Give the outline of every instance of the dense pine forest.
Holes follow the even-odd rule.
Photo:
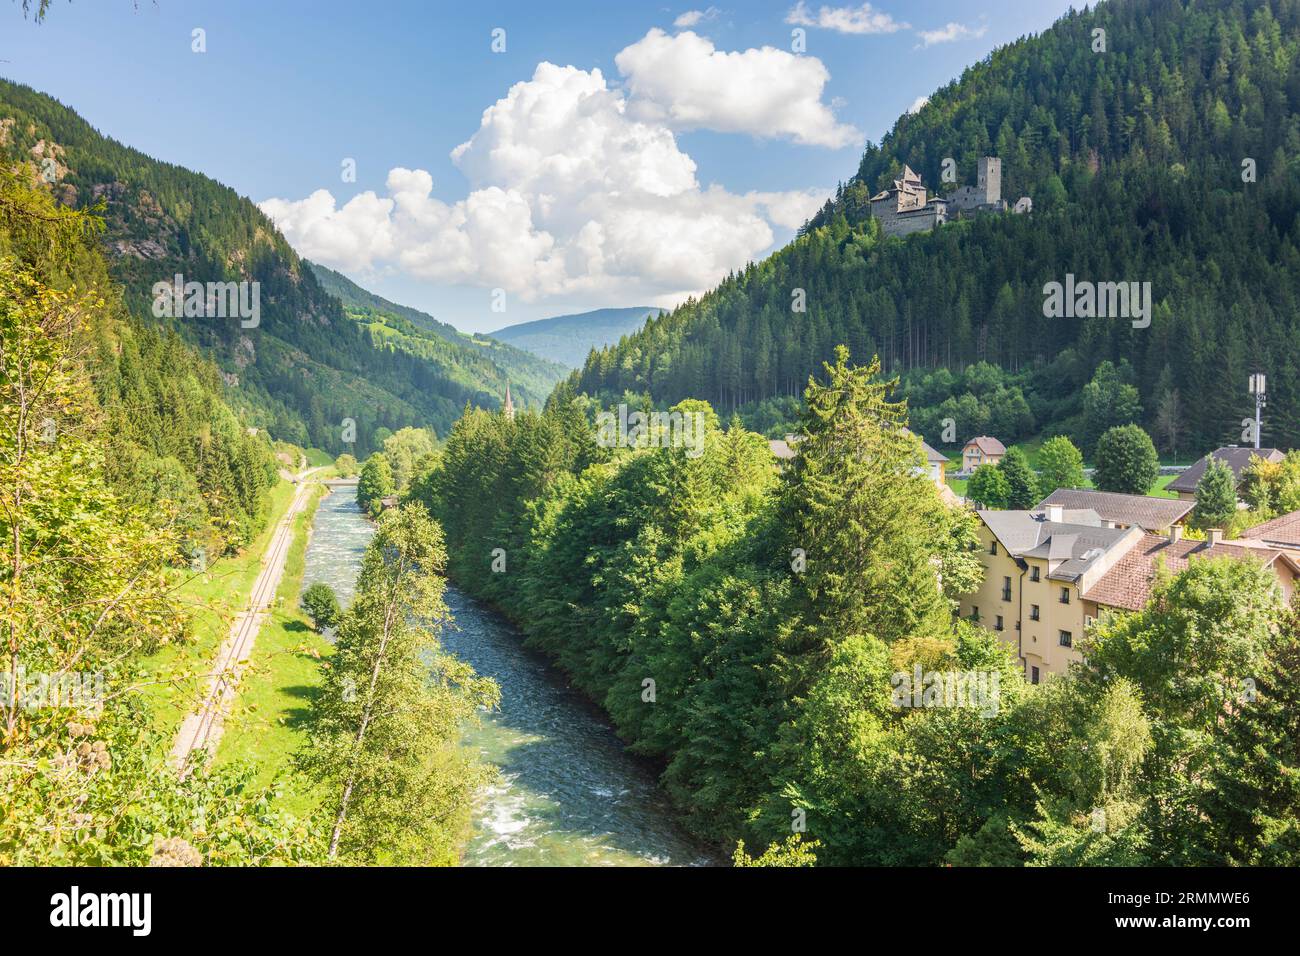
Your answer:
[[[240,410],[249,425],[270,430],[275,438],[303,446],[368,453],[380,444],[384,435],[405,426],[430,427],[445,433],[467,401],[492,407],[500,402],[503,382],[519,371],[525,397],[540,402],[561,371],[498,342],[486,347],[440,339],[414,348],[375,331],[372,321],[355,321],[253,203],[206,176],[151,158],[98,133],[82,118],[50,97],[0,79],[0,157],[20,164],[65,207],[101,212],[106,226],[102,240],[130,313],[197,346],[221,368],[228,385],[228,402]],[[189,281],[258,281],[261,288],[261,315],[257,328],[243,328],[238,321],[159,319],[152,314],[153,286],[180,273]],[[356,422],[355,442],[343,439],[343,419]]]
[[[692,396],[763,419],[762,404],[798,395],[808,375],[842,343],[860,360],[879,354],[886,370],[917,384],[932,375],[910,404],[936,422],[939,404],[989,405],[963,383],[963,371],[977,362],[995,366],[1025,401],[1027,414],[1010,416],[1006,437],[1075,430],[1084,388],[1104,360],[1125,368],[1141,399],[1136,419],[1154,432],[1160,408],[1171,410],[1178,447],[1209,448],[1240,440],[1241,420],[1254,411],[1245,386],[1250,371],[1265,371],[1273,384],[1263,443],[1285,447],[1300,442],[1300,255],[1300,4],[1292,0],[1118,0],[1065,16],[1048,31],[997,50],[899,121],[880,145],[868,145],[858,170],[789,246],[591,358],[573,380],[578,390],[609,399],[630,392],[667,404]],[[909,165],[938,190],[945,158],[957,161],[957,184],[972,182],[980,155],[1001,157],[1004,198],[1032,197],[1032,215],[982,216],[908,238],[882,238],[865,201]],[[1154,307],[1149,329],[1115,318],[1044,318],[1044,285],[1069,274],[1085,280],[1151,282]],[[981,433],[981,426],[958,413],[957,442]],[[806,312],[791,310],[796,289],[806,292]]]

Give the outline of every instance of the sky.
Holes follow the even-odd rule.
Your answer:
[[[879,141],[898,117],[1002,44],[1044,29],[1072,6],[1067,0],[883,0],[871,3],[751,2],[710,5],[649,2],[448,3],[408,0],[56,0],[43,24],[24,20],[19,0],[0,0],[0,75],[51,94],[107,135],[156,157],[209,175],[260,205],[302,255],[337,269],[379,295],[420,308],[466,331],[488,331],[537,318],[603,307],[674,305],[788,242],[801,222],[855,171],[866,141]]]

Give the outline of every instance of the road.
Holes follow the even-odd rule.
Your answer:
[[[170,762],[183,774],[189,771],[191,754],[205,749],[210,757],[214,756],[224,728],[224,722],[232,707],[238,691],[239,682],[250,658],[259,630],[273,602],[281,580],[293,535],[293,520],[305,507],[312,484],[307,479],[321,468],[312,468],[301,472],[294,479],[297,484],[289,507],[277,525],[263,556],[262,566],[252,588],[248,607],[237,615],[225,640],[219,649],[210,672],[208,687],[199,708],[183,720],[170,754]]]

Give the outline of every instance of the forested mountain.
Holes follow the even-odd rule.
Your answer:
[[[448,371],[453,380],[467,387],[480,389],[481,395],[474,399],[474,404],[490,408],[499,404],[508,383],[517,403],[540,405],[566,371],[566,367],[491,337],[466,334],[422,311],[392,302],[363,288],[342,274],[316,263],[305,260],[322,287],[341,302],[347,315],[369,329],[375,341],[391,344],[408,353],[429,359]]]
[[[796,393],[840,342],[862,361],[879,352],[886,371],[903,375],[915,404],[956,403],[968,394],[961,372],[981,360],[1000,367],[1023,393],[1029,416],[1017,414],[1021,430],[1070,431],[1082,413],[1083,387],[1108,359],[1140,393],[1140,421],[1191,448],[1241,441],[1241,421],[1254,410],[1246,385],[1251,370],[1268,372],[1271,390],[1263,443],[1284,446],[1300,444],[1300,14],[1298,0],[1114,0],[1064,17],[1047,31],[1000,49],[934,94],[918,113],[901,117],[881,144],[868,146],[856,174],[789,246],[590,359],[573,380],[578,389],[609,398],[631,390],[663,403],[698,396],[726,410]],[[865,201],[908,164],[935,189],[948,156],[957,162],[957,184],[973,182],[979,155],[1002,159],[1003,197],[1032,196],[1032,214],[978,217],[905,238],[882,238]],[[1148,329],[1117,318],[1044,318],[1044,286],[1069,275],[1096,282],[1151,282],[1153,309]],[[978,433],[978,426],[957,418],[958,441]],[[799,288],[806,294],[806,311],[793,311]]]
[[[275,480],[276,467],[266,433],[251,434],[228,402],[219,370],[173,332],[135,323],[127,314],[121,289],[110,279],[103,257],[82,236],[63,253],[32,222],[53,230],[65,222],[49,196],[0,169],[0,258],[15,277],[29,267],[54,288],[90,296],[71,361],[86,384],[86,404],[36,416],[27,423],[50,445],[68,432],[83,440],[103,440],[102,475],[121,504],[142,513],[153,527],[170,529],[177,549],[171,558],[188,560],[201,551],[212,556],[243,546],[266,521],[267,491]]]
[[[509,326],[492,333],[494,337],[571,368],[581,367],[591,351],[616,343],[624,336],[638,331],[648,317],[661,315],[662,310],[646,307],[600,309],[578,314],[562,315]]]
[[[429,425],[445,432],[469,400],[491,401],[482,388],[458,381],[458,370],[373,338],[367,329],[348,319],[341,304],[324,290],[267,217],[251,202],[206,176],[154,159],[98,133],[71,109],[27,87],[0,80],[0,155],[7,164],[22,163],[66,206],[83,209],[101,206],[106,225],[103,241],[113,275],[121,284],[130,313],[161,329],[171,328],[218,363],[227,381],[229,402],[243,412],[251,425],[269,428],[277,438],[338,451],[344,451],[343,419],[356,421],[356,451],[366,453],[377,445],[376,430]],[[178,274],[188,282],[260,282],[260,315],[257,327],[243,327],[239,319],[156,319],[152,313],[154,285]]]

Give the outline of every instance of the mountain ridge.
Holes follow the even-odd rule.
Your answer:
[[[222,369],[229,401],[250,424],[296,444],[365,454],[380,444],[384,435],[405,426],[429,426],[444,434],[467,403],[498,407],[502,393],[495,373],[478,378],[448,350],[419,354],[347,315],[342,303],[327,292],[274,225],[251,200],[206,175],[154,158],[101,133],[72,109],[33,88],[0,78],[0,156],[68,208],[100,210],[105,226],[101,243],[133,319],[143,325],[174,330]],[[155,317],[153,288],[178,274],[187,281],[258,283],[261,319],[254,329],[232,320]],[[356,443],[345,442],[350,422],[355,426]],[[467,351],[469,367],[482,358]]]
[[[616,343],[624,336],[640,329],[648,317],[661,315],[665,310],[654,307],[615,307],[598,309],[580,313],[569,313],[507,326],[490,333],[491,337],[510,343],[570,368],[582,367],[592,349]]]

